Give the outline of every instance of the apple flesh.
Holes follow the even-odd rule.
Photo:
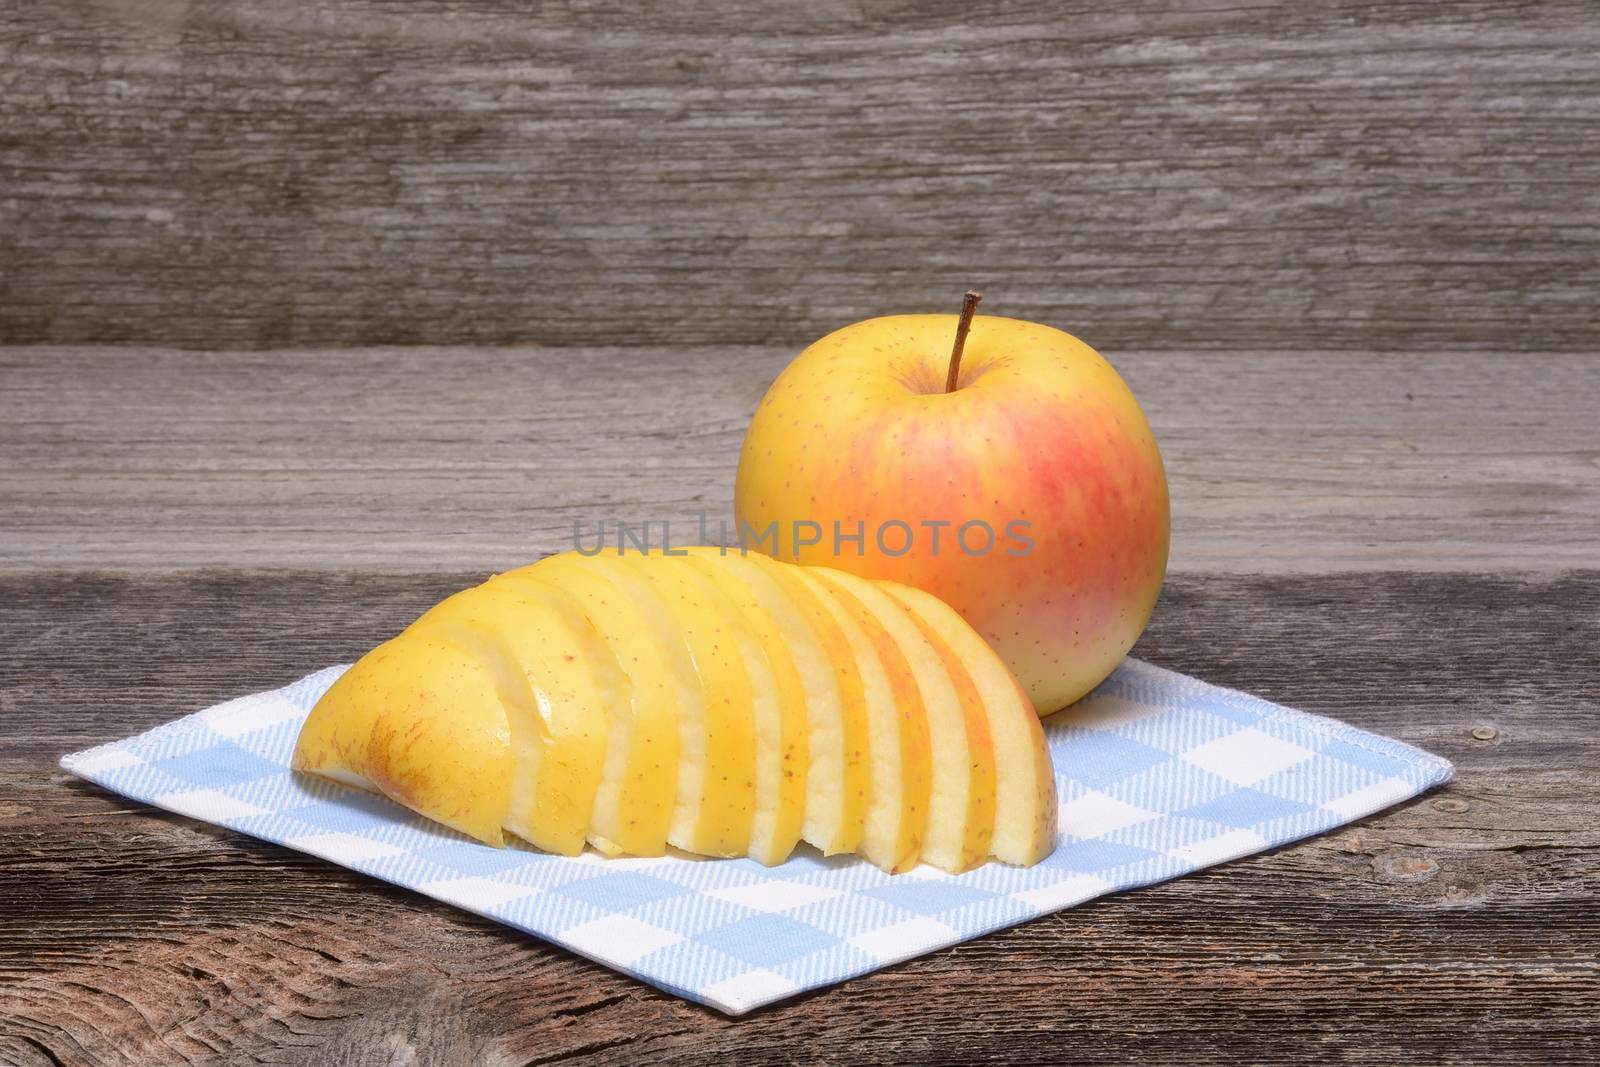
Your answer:
[[[768,866],[784,861],[799,841],[803,830],[810,753],[806,681],[793,656],[786,631],[775,614],[773,605],[731,569],[697,552],[686,557],[686,563],[716,588],[726,608],[737,616],[731,631],[744,656],[749,677],[755,729],[755,809],[750,826],[749,857]]]
[[[994,765],[983,703],[975,689],[958,687],[949,665],[930,639],[930,635],[882,585],[836,570],[818,567],[811,572],[873,615],[900,651],[920,693],[929,739],[929,782],[926,826],[919,859],[947,871],[964,871],[986,860],[994,822],[994,807],[981,801],[986,789],[992,799]]]
[[[568,856],[582,851],[592,819],[594,801],[600,787],[610,707],[616,699],[617,681],[610,656],[575,603],[552,590],[534,592],[511,583],[499,583],[449,597],[424,614],[413,626],[417,630],[437,630],[471,651],[493,677],[506,710],[513,761],[505,829],[547,851]]]
[[[845,635],[862,686],[868,741],[868,800],[859,852],[886,872],[897,873],[913,867],[921,855],[926,831],[931,772],[931,741],[920,689],[904,654],[880,620],[853,595],[805,568],[792,572],[826,608]]]
[[[750,545],[786,561],[826,566],[924,589],[952,606],[999,652],[1042,716],[1078,700],[1110,673],[1145,628],[1163,581],[1169,541],[1168,495],[1161,457],[1144,414],[1122,379],[1091,347],[1061,331],[1035,323],[984,315],[973,319],[953,392],[945,388],[957,318],[948,314],[876,318],[843,328],[808,347],[780,375],[759,405],[745,436],[736,479],[735,513]]]
[[[588,842],[606,855],[658,856],[664,854],[676,806],[680,727],[678,692],[660,637],[659,616],[665,613],[650,600],[633,596],[639,587],[630,572],[614,568],[615,560],[593,568],[564,565],[571,557],[564,555],[497,576],[480,589],[502,583],[515,583],[538,590],[551,590],[574,601],[603,640],[603,647],[593,650],[591,664],[617,677],[616,700],[610,709],[601,784],[595,800]]]
[[[1018,682],[978,634],[951,607],[919,589],[884,582],[885,593],[900,601],[917,620],[947,663],[953,677],[966,677],[969,697],[982,701],[994,768],[993,788],[990,794],[994,821],[987,849],[997,860],[1027,867],[1047,857],[1057,845],[1058,801],[1054,770],[1039,721]]]
[[[949,607],[918,590],[831,570],[700,549],[683,556],[553,557],[450,597],[354,665],[316,704],[298,736],[294,767],[388,795],[411,809],[495,846],[507,831],[550,851],[573,855],[587,842],[606,854],[661,855],[669,845],[698,854],[782,862],[802,837],[825,852],[855,851],[891,874],[924,862],[951,872],[969,869],[993,855],[1011,862],[1036,862],[1054,846],[1054,782],[1038,719],[998,655]]]
[[[324,695],[302,727],[291,764],[294,770],[320,775],[354,787],[379,791],[419,814],[494,846],[503,844],[502,827],[508,816],[515,759],[507,714],[494,676],[471,649],[438,631],[400,636],[375,648],[343,674]],[[440,715],[439,708],[451,708],[454,714]]]
[[[749,630],[706,578],[677,559],[648,559],[637,555],[624,558],[668,608],[676,654],[685,656],[694,690],[694,712],[681,708],[681,752],[677,811],[669,843],[681,849],[708,856],[743,856],[747,851],[756,802],[756,726],[750,672],[744,652]]]
[[[830,611],[792,567],[757,562],[757,558],[705,549],[695,550],[714,557],[715,564],[735,574],[757,594],[778,624],[805,691],[809,761],[802,838],[826,855],[856,852],[864,832],[870,786],[869,735],[864,684],[847,636]]]

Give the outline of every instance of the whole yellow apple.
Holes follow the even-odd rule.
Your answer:
[[[948,603],[993,645],[1021,682],[1040,714],[1050,714],[1085,695],[1112,671],[1145,628],[1163,582],[1169,542],[1169,502],[1162,461],[1146,417],[1126,384],[1099,354],[1075,337],[1043,324],[970,314],[977,295],[971,293],[963,315],[884,316],[845,327],[812,344],[785,369],[765,395],[747,431],[737,471],[735,509],[744,543],[775,556],[897,581],[928,591]]]

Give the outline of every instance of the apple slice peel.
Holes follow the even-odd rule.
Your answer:
[[[445,600],[361,660],[322,697],[303,726],[294,757],[295,768],[378,792],[488,844],[502,846],[506,831],[552,853],[573,854],[586,843],[606,855],[661,856],[669,845],[710,856],[748,856],[763,864],[781,863],[801,840],[826,853],[855,852],[892,874],[923,863],[958,873],[993,858],[1012,864],[1035,864],[1055,847],[1055,780],[1039,722],[1025,693],[995,651],[947,605],[919,589],[713,548],[681,553],[599,558],[569,552],[517,569]]]

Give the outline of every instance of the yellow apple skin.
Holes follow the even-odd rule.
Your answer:
[[[722,556],[719,549],[718,563],[740,576],[779,625],[803,686],[807,759],[801,838],[827,855],[857,852],[864,830],[871,780],[868,748],[870,733],[864,684],[848,638],[829,610],[792,568],[780,566],[765,557],[746,557],[736,553]]]
[[[1114,669],[1146,626],[1164,578],[1169,538],[1169,504],[1162,460],[1144,414],[1121,378],[1092,348],[1068,334],[1041,324],[991,316],[974,317],[954,392],[943,391],[957,320],[952,314],[874,318],[836,331],[807,348],[784,370],[762,400],[746,433],[736,478],[735,511],[741,526],[758,534],[778,523],[780,559],[837,568],[926,590],[952,606],[1000,653],[1042,716],[1085,696]],[[969,555],[956,544],[959,525],[985,522],[996,538],[989,552]],[[795,522],[819,523],[822,542],[800,547],[791,533]],[[883,524],[896,521],[912,527],[910,550],[894,556],[906,539],[896,527],[887,528],[885,546],[874,536]],[[832,544],[834,523],[848,536],[864,523],[864,545]],[[966,543],[976,553],[985,543],[982,526],[972,526]]]
[[[903,604],[888,593],[888,583],[875,583],[836,569],[817,568],[812,573],[838,591],[848,593],[853,603],[871,614],[900,652],[918,690],[925,718],[929,752],[929,778],[927,812],[919,861],[955,873],[972,868],[985,860],[994,824],[994,806],[975,802],[986,783],[992,790],[993,758],[982,699],[966,700],[940,650]],[[975,732],[982,736],[974,745]]]
[[[917,611],[908,597],[929,597],[921,591],[893,583],[883,583],[875,587],[881,596],[895,601],[943,665],[955,694],[961,713],[961,728],[966,740],[964,755],[968,763],[970,777],[963,792],[962,837],[958,856],[945,868],[953,873],[970,870],[984,863],[990,855],[996,820],[996,753],[990,719],[991,708],[975,681],[967,663],[954,650],[934,622]],[[934,816],[930,810],[930,826]]]
[[[671,668],[666,662],[653,628],[622,580],[632,579],[631,573],[575,566],[567,553],[497,576],[493,581],[550,586],[566,594],[577,604],[608,647],[619,669],[621,698],[613,707],[600,788],[594,801],[589,843],[607,855],[659,856],[665,853],[675,802],[680,759],[677,702]]]
[[[502,827],[509,812],[514,764],[510,730],[497,679],[472,649],[440,632],[407,633],[375,648],[343,674],[319,700],[302,727],[290,765],[297,771],[316,774],[379,792],[418,813],[492,846],[503,845]]]
[[[926,834],[932,776],[929,724],[919,684],[902,648],[879,618],[847,588],[824,578],[819,569],[790,571],[830,610],[849,641],[865,692],[869,733],[870,789],[859,853],[887,873],[899,873],[914,867],[921,857]]]
[[[749,640],[732,606],[723,602],[709,581],[680,558],[629,554],[620,561],[635,571],[666,608],[671,633],[666,635],[694,677],[694,709],[680,705],[681,743],[677,805],[668,843],[689,852],[712,856],[742,856],[748,851],[756,804],[756,730],[753,693],[740,639]]]
[[[746,660],[755,715],[756,745],[755,760],[756,808],[751,822],[749,856],[768,867],[785,861],[800,839],[804,820],[809,758],[808,715],[805,681],[786,642],[784,628],[758,590],[742,579],[738,561],[704,549],[691,550],[685,561],[717,588],[728,609],[734,611],[751,633],[733,632]]]
[[[299,732],[293,767],[387,795],[417,812],[495,846],[505,829],[549,851],[575,855],[586,841],[605,854],[661,855],[669,844],[704,855],[750,855],[762,863],[780,863],[801,837],[827,852],[853,851],[892,874],[924,862],[952,871],[968,869],[990,854],[1008,863],[1036,863],[1054,844],[1055,793],[1039,718],[1000,656],[948,606],[920,589],[703,548],[682,558],[557,556],[496,577],[438,603],[398,636],[364,656],[319,699]]]
[[[792,566],[781,566],[759,555],[744,557],[781,590],[780,600],[786,600],[819,647],[834,681],[832,705],[810,702],[806,708],[810,722],[811,769],[806,780],[805,828],[801,839],[821,850],[824,856],[861,851],[861,841],[867,831],[867,810],[875,790],[885,793],[885,786],[872,782],[872,728],[867,710],[867,686],[850,637],[837,617],[838,605],[828,606]],[[797,657],[803,643],[795,641]]]
[[[994,763],[993,827],[988,849],[999,861],[1029,867],[1049,855],[1057,847],[1058,800],[1054,770],[1039,719],[1024,692],[999,657],[953,609],[928,593],[905,585],[887,584],[882,588],[916,617],[949,663],[952,675],[964,675],[983,702]]]
[[[455,594],[429,610],[407,629],[411,633],[441,630],[474,650],[497,682],[508,723],[514,762],[505,828],[547,852],[574,856],[583,850],[602,777],[611,710],[623,700],[618,665],[577,604],[554,588],[534,589],[511,582],[492,582]]]

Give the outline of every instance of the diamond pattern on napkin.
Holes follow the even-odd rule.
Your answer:
[[[63,768],[126,796],[321,857],[541,937],[670,992],[734,1015],[1115,891],[1145,885],[1316,834],[1397,803],[1450,779],[1451,764],[1407,745],[1129,659],[1085,701],[1045,722],[1060,792],[1062,841],[1054,854],[1030,870],[993,864],[956,876],[925,868],[892,877],[853,857],[825,857],[805,848],[780,867],[677,855],[653,859],[551,856],[521,847],[495,850],[424,820],[387,800],[289,772],[287,765],[301,721],[343,668],[322,670],[279,690],[230,701],[134,737],[63,757]]]

